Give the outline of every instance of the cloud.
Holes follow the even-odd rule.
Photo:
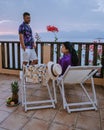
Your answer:
[[[67,4],[71,1],[67,0],[60,0],[60,1],[59,3],[59,0],[55,0],[57,3],[58,1],[58,4],[62,3],[60,4]]]
[[[1,24],[5,23],[12,22],[11,20],[1,20],[0,23]]]
[[[33,32],[42,32],[46,31],[46,26],[50,24],[58,27],[60,31],[81,31],[83,32],[91,30],[103,30],[104,28],[104,19],[103,15],[104,11],[104,0],[76,0],[53,0],[51,1],[47,0],[43,1],[39,0],[31,0],[31,2],[28,0],[22,0],[21,2],[16,0],[6,0],[0,0],[0,6],[1,4],[0,13],[1,11],[0,20],[0,34],[14,33],[18,33],[18,28],[19,26],[22,22],[22,16],[23,12],[27,11],[31,13],[32,20],[31,21],[31,25]],[[97,12],[99,13],[94,13]],[[13,32],[8,32],[11,31]]]
[[[60,29],[64,31],[66,30],[67,31],[83,31],[81,32],[95,29],[99,29],[100,28],[101,29],[102,28],[100,24],[94,23],[80,23],[76,22],[78,23],[73,23],[65,25]]]
[[[18,34],[13,31],[0,31],[0,35],[13,35],[13,34],[15,35]]]
[[[104,0],[97,0],[97,8],[92,10],[95,12],[100,12],[104,13]]]

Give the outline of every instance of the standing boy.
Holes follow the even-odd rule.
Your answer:
[[[31,18],[29,13],[27,12],[26,11],[23,15],[24,22],[19,26],[19,36],[20,42],[23,52],[23,64],[26,65],[30,62],[31,62],[31,65],[37,64],[38,62],[38,60],[36,52],[35,53],[36,43],[35,44],[34,40],[32,33],[32,30],[29,24],[30,24]]]

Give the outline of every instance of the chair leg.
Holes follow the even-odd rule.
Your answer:
[[[63,98],[65,98],[63,94],[63,92],[62,83],[59,83],[59,87],[62,98],[63,102],[63,106],[65,110],[65,104],[64,106],[65,99]]]
[[[24,79],[22,79],[21,83],[22,81],[21,86],[21,90],[20,88],[21,93],[22,103],[22,107],[23,107],[25,102],[24,99],[25,99],[24,96]]]
[[[88,98],[92,104],[95,109],[96,111],[97,109],[94,102],[93,102],[88,93],[83,84],[81,82],[81,86]]]
[[[67,103],[65,96],[64,84],[62,80],[62,88],[61,86],[62,90],[61,90],[63,101],[63,106],[65,110]],[[68,106],[67,109],[69,109]]]
[[[22,84],[21,90],[22,102],[22,108],[24,105],[24,95],[23,86]]]
[[[97,101],[95,88],[94,83],[93,77],[91,77],[92,89],[94,97],[94,101],[97,107]]]
[[[24,97],[23,95],[24,101],[25,112],[26,110],[27,112],[27,106],[26,101],[27,103],[26,92],[26,85],[24,80],[23,89],[23,93]]]
[[[50,89],[48,84],[47,82],[47,87],[50,98],[52,102],[53,108],[55,108],[55,105],[53,101],[54,100],[51,94]]]
[[[57,81],[58,82],[58,86],[59,86],[60,92],[61,93],[62,99],[63,100],[63,108],[66,109],[66,104],[68,103],[66,102],[66,98],[65,98],[65,90],[64,90],[64,84],[63,84],[63,81],[60,81],[61,82]],[[68,110],[69,108],[67,107]],[[68,111],[69,111],[69,110]]]
[[[55,103],[57,103],[57,99],[56,92],[55,81],[53,79],[52,83],[53,82],[52,84],[54,93],[54,97]]]
[[[64,110],[66,108],[65,104],[66,106],[65,96],[64,89],[62,87],[62,92],[63,100],[63,104]]]

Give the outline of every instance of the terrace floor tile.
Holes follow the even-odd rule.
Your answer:
[[[57,113],[55,118],[53,122],[58,123],[69,126],[70,127],[74,127],[75,125],[78,114],[79,113],[73,113],[69,114],[64,110],[60,110],[62,111],[58,111],[58,113]]]
[[[0,110],[0,123],[6,119],[10,114],[10,113],[3,111]]]
[[[36,119],[32,119],[24,126],[25,127],[21,129],[24,130],[48,130],[49,124],[48,122],[41,120]]]
[[[49,129],[50,130],[74,130],[72,129],[74,128],[70,127],[60,124],[52,123]]]
[[[15,113],[11,114],[4,122],[2,122],[0,126],[6,129],[11,130],[18,130],[24,126],[27,122],[29,119],[21,115],[17,114],[13,114]]]
[[[37,118],[40,119],[51,122],[54,118],[57,112],[57,110],[55,109],[45,109],[41,110],[37,110],[37,111],[33,116],[33,118]]]
[[[77,120],[77,122],[76,127],[83,130],[83,129],[86,130],[101,130],[100,121],[100,119],[95,118],[87,116],[81,116],[81,114]]]
[[[85,111],[81,112],[67,113],[67,111],[63,109],[62,100],[62,98],[58,87],[56,87],[57,93],[57,102],[56,107],[55,109],[51,108],[47,109],[43,109],[33,110],[25,112],[24,109],[21,104],[21,97],[20,100],[20,104],[16,107],[7,107],[6,104],[6,99],[11,96],[11,83],[15,80],[20,82],[19,78],[15,76],[5,75],[0,75],[0,130],[104,130],[104,87],[100,86],[96,86],[95,85],[96,89],[98,104],[98,110],[96,111]],[[35,101],[49,99],[49,97],[47,93],[47,88],[42,86],[36,85],[29,85],[27,88],[27,100],[30,101]],[[68,102],[87,101],[88,101],[87,97],[84,94],[80,86],[78,85],[74,85],[72,86],[66,85],[65,90]],[[90,88],[89,84],[86,84],[86,87],[91,96],[92,96],[91,88]],[[51,81],[50,84],[51,86]]]

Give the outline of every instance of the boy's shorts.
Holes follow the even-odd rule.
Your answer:
[[[36,55],[35,49],[26,49],[24,52],[24,49],[22,55],[23,53],[23,61],[26,62],[33,61],[34,60],[38,60],[37,53]]]

